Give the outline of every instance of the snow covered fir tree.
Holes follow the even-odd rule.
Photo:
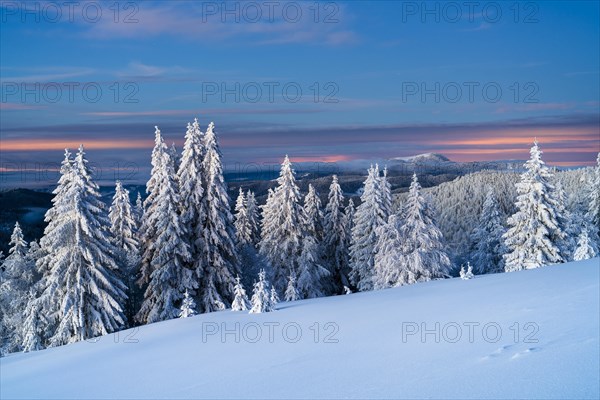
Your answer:
[[[167,146],[161,130],[155,127],[150,174],[144,196],[117,180],[110,195],[102,198],[82,145],[74,156],[66,149],[42,238],[27,237],[20,222],[13,221],[7,255],[1,261],[0,308],[1,354],[38,350],[105,335],[129,327],[227,309],[254,314],[274,311],[281,298],[284,302],[390,288],[450,277],[475,278],[479,275],[529,269],[574,260],[586,260],[600,255],[600,195],[600,154],[596,167],[552,171],[542,160],[542,153],[536,140],[521,174],[514,172],[481,171],[423,189],[414,173],[408,191],[392,189],[393,169],[371,165],[360,189],[344,187],[344,175],[331,175],[315,180],[298,179],[288,155],[282,161],[278,178],[261,189],[241,181],[231,193],[226,182],[221,152],[213,122],[203,132],[197,119],[187,125],[181,155],[174,146]]]
[[[506,271],[512,271],[535,268],[550,264],[560,263],[566,261],[558,244],[564,239],[563,227],[559,223],[562,217],[559,213],[559,200],[554,186],[549,181],[552,177],[552,173],[542,160],[542,153],[536,140],[530,151],[531,159],[525,163],[526,170],[521,176],[521,181],[516,185],[518,195],[516,204],[517,212],[507,220],[509,228],[503,236],[507,252],[504,257]]]

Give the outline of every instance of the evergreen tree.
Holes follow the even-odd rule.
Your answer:
[[[52,310],[56,310],[56,326],[50,339],[50,345],[56,346],[107,334],[121,329],[125,323],[123,308],[126,287],[119,277],[118,265],[114,255],[118,252],[110,240],[110,225],[97,185],[93,180],[81,145],[72,167],[71,198],[68,211],[62,215],[59,228],[50,223],[42,241],[47,246],[49,241],[56,244],[39,260],[49,268],[49,285],[46,289],[53,305]]]
[[[375,272],[374,281],[374,289],[382,289],[415,282],[416,278],[410,269],[402,268],[401,262],[403,261],[401,250],[403,243],[403,238],[400,237],[399,228],[399,220],[396,214],[392,214],[389,218],[387,223],[377,229],[377,243],[375,249],[374,268]]]
[[[303,213],[304,227],[306,233],[311,235],[320,243],[322,239],[323,231],[323,215],[321,209],[321,202],[319,197],[312,184],[309,184],[308,188],[308,192],[304,199]]]
[[[11,236],[9,254],[2,264],[4,270],[0,287],[0,337],[2,340],[0,346],[0,354],[4,354],[19,351],[22,343],[21,327],[23,323],[23,311],[27,304],[29,291],[34,279],[34,265],[33,260],[29,257],[28,244],[24,239],[22,231],[18,222],[16,222]]]
[[[290,162],[287,154],[282,164],[277,187],[268,200],[263,210],[263,225],[262,238],[260,244],[260,253],[273,269],[275,289],[282,294],[285,289],[288,277],[292,271],[298,270],[298,264],[302,248],[301,244],[302,236],[302,217],[303,211],[299,204],[300,196],[291,162]]]
[[[74,217],[74,199],[77,193],[74,183],[76,176],[74,170],[71,154],[66,148],[64,157],[60,170],[60,176],[57,187],[53,192],[52,207],[45,213],[45,220],[47,224],[40,242],[40,256],[36,261],[36,270],[43,276],[34,286],[30,293],[27,306],[24,313],[23,338],[22,347],[24,351],[33,351],[46,347],[51,336],[55,330],[58,318],[58,306],[53,297],[58,288],[58,283],[52,273],[53,268],[62,265],[62,270],[69,261],[67,257],[68,246],[64,238],[72,238],[72,221]]]
[[[238,257],[235,246],[235,235],[232,216],[230,210],[230,201],[227,191],[227,186],[223,177],[223,169],[219,147],[214,129],[214,125],[211,121],[204,136],[204,145],[205,153],[202,166],[206,176],[204,202],[205,217],[202,224],[203,239],[204,247],[201,251],[204,268],[200,286],[200,299],[203,312],[209,312],[224,309],[230,302],[233,293],[234,279],[233,274],[239,272]]]
[[[295,301],[299,299],[299,295],[297,290],[296,287],[296,279],[294,275],[290,275],[288,278],[288,284],[285,293],[285,301]]]
[[[432,209],[421,194],[421,187],[415,173],[402,212],[402,218],[399,229],[399,236],[402,240],[399,268],[406,271],[403,276],[408,277],[406,281],[397,282],[396,284],[409,284],[417,282],[449,277],[451,263],[444,249],[443,240],[443,235],[435,223]]]
[[[468,261],[467,265],[467,269],[465,269],[464,265],[461,265],[460,274],[460,278],[464,280],[468,280],[473,278],[474,276],[473,272],[472,271],[472,267]]]
[[[236,284],[234,287],[234,300],[232,303],[232,311],[247,311],[250,307],[248,298],[245,290],[242,284],[239,275],[236,278]]]
[[[250,313],[262,313],[271,311],[270,298],[270,294],[268,289],[269,285],[268,281],[266,279],[266,274],[264,270],[259,271],[259,280],[254,285],[253,294],[251,300],[251,306]]]
[[[141,295],[137,289],[135,283],[138,265],[140,260],[139,251],[139,244],[136,232],[137,229],[135,213],[132,209],[129,196],[129,191],[123,187],[120,181],[116,181],[116,185],[115,194],[109,212],[109,217],[111,224],[112,239],[118,250],[118,263],[120,266],[120,277],[127,286],[127,299],[124,305],[124,311],[128,322],[133,323],[135,315],[139,307],[140,300]]]
[[[308,234],[303,238],[302,245],[302,249],[300,257],[298,261],[298,271],[297,289],[299,294],[299,298],[311,298],[320,297],[324,295],[323,283],[325,278],[329,277],[330,273],[326,268],[321,265],[321,261],[319,255],[319,245],[313,235]]]
[[[109,209],[109,216],[111,224],[111,232],[116,246],[128,253],[136,253],[139,245],[135,237],[136,224],[134,216],[132,212],[129,196],[129,191],[123,187],[121,182],[117,181],[112,203]]]
[[[275,305],[279,303],[279,297],[274,287],[272,287],[271,286],[269,303],[270,307],[270,311],[276,310],[275,309]]]
[[[206,219],[206,214],[204,198],[205,192],[204,185],[206,181],[205,172],[203,168],[203,160],[205,155],[204,142],[204,135],[201,131],[198,120],[194,119],[192,124],[188,123],[182,155],[177,175],[177,179],[179,186],[180,202],[179,206],[180,220],[185,229],[187,241],[190,247],[191,258],[187,265],[193,272],[193,280],[199,282],[204,273],[205,265],[205,259],[203,255],[205,244],[204,220]],[[195,283],[188,291],[200,299],[195,290],[199,284]]]
[[[504,247],[502,236],[505,232],[503,224],[503,218],[500,212],[500,208],[493,191],[489,186],[480,216],[478,225],[474,229],[471,234],[471,238],[473,245],[473,250],[471,258],[476,268],[476,273],[481,274],[503,272],[504,270],[503,255],[506,251]]]
[[[387,221],[390,215],[393,214],[393,206],[392,201],[391,186],[388,179],[388,171],[386,166],[383,171],[383,175],[380,179],[381,194],[382,202],[382,206],[384,213],[384,220]]]
[[[576,261],[584,260],[593,258],[598,256],[598,250],[594,242],[590,238],[586,230],[584,230],[580,235],[577,242],[577,247],[574,252],[574,257],[572,258]]]
[[[175,174],[168,150],[162,138],[160,130],[156,128],[152,163],[153,167],[148,187],[149,196],[146,201],[145,221],[144,230],[145,235],[144,252],[142,260],[142,271],[140,283],[147,283],[142,305],[135,318],[140,323],[145,324],[179,317],[180,306],[186,290],[196,288],[196,281],[193,276],[192,270],[186,267],[189,263],[191,257],[186,237],[185,225],[181,223],[178,206],[180,202]]]
[[[588,195],[589,206],[587,211],[588,219],[595,225],[596,229],[596,234],[600,236],[600,152],[597,158],[597,165],[592,169],[591,177],[589,182]]]
[[[530,151],[531,157],[525,164],[526,171],[521,175],[521,180],[516,186],[518,194],[516,205],[517,212],[508,219],[509,230],[503,235],[504,242],[509,252],[504,255],[505,269],[508,272],[524,269],[538,268],[545,265],[564,262],[558,246],[564,235],[559,224],[556,210],[558,206],[553,187],[548,180],[553,176],[541,158],[542,153],[536,140]]]
[[[376,230],[386,222],[385,217],[385,213],[379,178],[379,171],[378,166],[371,167],[368,171],[368,176],[364,184],[364,190],[361,198],[362,202],[357,209],[355,215],[351,241],[350,252],[351,279],[353,284],[361,291],[367,291],[373,289],[374,262],[374,251],[377,240]]]
[[[349,280],[348,276],[349,272],[348,247],[346,231],[346,224],[343,205],[344,199],[341,188],[338,183],[338,178],[334,174],[329,190],[328,202],[325,210],[324,225],[324,233],[325,259],[329,270],[333,279],[333,293],[342,294],[344,286],[349,286]]]
[[[133,215],[134,215],[136,224],[136,233],[137,233],[142,225],[143,216],[144,212],[143,201],[140,193],[138,190],[137,195],[136,202]]]
[[[252,244],[255,246],[259,243],[260,239],[260,227],[259,212],[259,208],[257,204],[254,192],[248,190],[247,197],[247,213],[250,229],[250,235]]]
[[[172,166],[174,171],[178,171],[180,164],[180,159],[179,154],[174,142],[173,142],[169,150],[170,162],[171,160]]]
[[[236,201],[235,210],[235,220],[234,227],[235,225],[236,243],[240,249],[252,244],[252,233],[249,219],[247,209],[247,201],[242,188],[240,187],[238,196]]]
[[[196,305],[194,300],[189,294],[187,290],[186,290],[184,294],[183,300],[180,309],[179,318],[187,318],[196,315],[196,310],[195,312]]]

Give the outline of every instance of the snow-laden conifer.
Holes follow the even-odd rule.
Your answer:
[[[277,292],[273,286],[272,285],[270,292],[270,296],[269,301],[270,311],[272,311],[275,309],[275,305],[279,303],[280,300],[278,295]]]
[[[285,301],[295,301],[299,299],[299,295],[297,290],[296,287],[296,279],[294,275],[290,275],[288,278],[288,282],[285,293],[285,298],[284,296]]]
[[[72,165],[71,199],[57,226],[49,224],[42,242],[44,247],[51,243],[56,246],[48,250],[40,261],[49,268],[49,284],[47,290],[52,305],[51,310],[55,312],[56,326],[48,343],[53,346],[65,344],[107,334],[121,329],[125,324],[123,309],[126,288],[119,276],[119,268],[115,256],[117,251],[110,239],[110,224],[97,185],[94,181],[82,145],[79,150]]]
[[[401,263],[403,261],[401,252],[403,240],[400,236],[399,229],[399,220],[396,214],[392,214],[389,218],[387,223],[378,228],[377,233],[377,243],[375,248],[374,269],[374,289],[381,289],[398,286],[415,282],[416,278],[411,270],[403,267]]]
[[[194,300],[189,294],[187,290],[186,290],[184,294],[183,300],[181,305],[180,308],[179,318],[187,318],[196,315],[196,310],[195,312],[196,305]]]
[[[262,238],[260,244],[260,253],[267,261],[273,270],[274,280],[273,285],[280,294],[286,289],[287,279],[291,272],[298,269],[298,264],[302,248],[301,244],[303,233],[303,211],[299,203],[300,197],[298,186],[296,185],[295,174],[287,154],[281,166],[280,176],[277,180],[278,186],[270,196],[263,210],[263,223]]]
[[[193,279],[198,282],[204,273],[205,259],[201,255],[204,248],[204,221],[206,217],[204,198],[205,190],[204,186],[206,179],[203,167],[203,160],[205,153],[203,140],[205,136],[201,131],[198,120],[194,119],[192,124],[188,124],[181,158],[177,175],[177,181],[179,185],[179,191],[180,201],[179,206],[180,220],[186,230],[186,239],[190,247],[191,260],[189,266],[193,272]]]
[[[242,188],[240,186],[238,196],[236,200],[235,211],[235,220],[234,224],[235,228],[236,242],[239,249],[252,244],[252,235],[248,213],[246,196]]]
[[[393,212],[392,195],[391,190],[391,186],[388,179],[388,171],[386,166],[383,171],[383,175],[379,178],[380,180],[381,196],[382,202],[382,206],[384,213],[384,220],[387,221],[389,217]]]
[[[361,291],[373,290],[374,263],[374,252],[377,241],[377,236],[376,232],[379,227],[386,223],[380,183],[378,166],[371,166],[368,171],[367,179],[365,180],[363,193],[361,197],[362,202],[358,207],[355,212],[350,251],[351,281]]]
[[[349,285],[349,281],[348,277],[349,269],[348,249],[347,244],[343,202],[344,198],[336,175],[334,175],[329,189],[328,202],[325,209],[324,222],[324,256],[328,269],[332,276],[333,288],[333,292],[339,294],[343,293],[343,287]]]
[[[239,276],[236,276],[236,283],[234,287],[234,299],[232,303],[232,311],[247,311],[250,307],[249,301],[245,290],[242,284]]]
[[[230,304],[233,297],[233,288],[235,283],[234,274],[239,272],[239,260],[235,245],[235,232],[233,222],[233,217],[230,210],[230,201],[223,175],[223,168],[219,146],[213,124],[211,121],[204,136],[204,157],[202,167],[206,177],[205,184],[204,204],[205,216],[202,223],[203,247],[200,251],[204,266],[204,271],[200,279],[200,304],[203,312],[209,312],[222,309]]]
[[[448,277],[451,269],[451,263],[444,248],[443,235],[436,225],[432,209],[421,193],[421,187],[414,173],[407,198],[403,207],[399,229],[399,236],[402,240],[401,251],[401,258],[398,266],[407,272],[402,276],[407,276],[407,280],[400,284],[410,284],[416,282]]]
[[[260,240],[260,228],[259,207],[256,200],[255,193],[251,191],[248,191],[246,200],[247,206],[247,212],[248,220],[250,228],[250,234],[252,245],[256,246]]]
[[[489,186],[480,216],[478,224],[472,231],[471,236],[473,247],[471,258],[476,268],[476,273],[481,274],[503,272],[504,268],[503,256],[506,252],[502,238],[505,231],[503,224],[504,219],[494,193],[493,189]]]
[[[555,188],[549,181],[552,174],[541,158],[542,153],[536,140],[530,151],[531,157],[525,164],[525,170],[516,186],[518,194],[516,205],[517,211],[508,220],[509,230],[502,236],[508,252],[504,255],[505,268],[506,272],[536,268],[550,264],[560,263],[564,261],[559,248],[560,243],[563,239],[564,235],[559,224],[557,212],[558,204],[555,193]]]
[[[54,294],[58,290],[56,276],[51,274],[54,267],[61,264],[63,268],[69,262],[66,258],[68,246],[64,240],[67,235],[71,236],[74,210],[74,198],[76,194],[74,188],[75,174],[71,154],[66,148],[60,171],[60,176],[57,187],[53,191],[52,207],[45,214],[46,227],[43,236],[40,240],[40,254],[36,261],[36,269],[42,278],[36,283],[30,292],[27,306],[24,311],[23,340],[22,347],[24,351],[32,351],[41,349],[46,347],[49,339],[55,330],[58,317],[58,305],[54,300]],[[61,254],[57,250],[62,250]]]
[[[590,259],[598,256],[598,249],[595,244],[590,238],[588,233],[585,229],[579,236],[577,242],[577,246],[574,252],[574,256],[573,257],[574,261],[578,261],[583,260]]]
[[[596,233],[600,236],[600,152],[597,158],[597,164],[592,170],[588,185],[588,200],[589,204],[587,212],[588,219],[595,225],[596,229]]]
[[[185,225],[181,223],[179,212],[180,199],[175,174],[168,150],[163,140],[160,130],[156,127],[155,136],[155,146],[153,152],[152,163],[153,167],[148,187],[149,196],[146,201],[146,206],[144,222],[144,252],[142,260],[142,271],[140,283],[147,283],[141,308],[136,316],[136,320],[141,323],[150,323],[179,317],[180,305],[186,291],[197,287],[196,279],[192,270],[186,267],[189,263],[191,256],[186,238]]]
[[[468,261],[467,266],[466,270],[464,265],[461,265],[461,268],[459,274],[461,279],[466,280],[472,279],[474,276],[473,272],[473,268],[470,264]]]
[[[33,283],[35,270],[34,261],[29,255],[28,245],[24,238],[20,225],[16,221],[9,244],[9,254],[2,264],[3,274],[0,283],[0,355],[21,350],[23,338],[21,328],[23,324],[23,312],[27,304],[29,291]]]
[[[253,294],[251,300],[251,308],[249,313],[262,313],[271,311],[270,298],[269,284],[266,278],[266,274],[264,270],[261,270],[258,275],[259,281],[254,283]]]
[[[136,224],[129,197],[129,191],[123,187],[121,181],[116,181],[115,194],[113,197],[112,203],[109,209],[109,217],[111,224],[111,231],[115,245],[119,248],[129,253],[134,253],[138,251],[138,243],[135,236]]]

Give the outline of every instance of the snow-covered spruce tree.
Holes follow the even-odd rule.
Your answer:
[[[350,198],[347,205],[344,210],[344,223],[345,247],[349,250],[351,245],[352,237],[352,231],[354,226],[355,212],[354,200]],[[347,274],[348,280],[350,283],[350,264],[349,253],[348,256],[348,265]]]
[[[474,277],[473,270],[473,269],[470,263],[468,261],[466,270],[464,265],[461,265],[460,273],[459,274],[461,279],[466,280],[472,279]]]
[[[127,300],[124,305],[124,311],[128,322],[132,325],[135,315],[139,308],[141,294],[135,284],[140,257],[139,252],[139,244],[136,233],[137,227],[135,213],[132,209],[129,196],[129,191],[125,189],[120,181],[117,181],[112,203],[109,209],[109,217],[111,224],[112,239],[118,250],[118,260],[120,277],[127,286]]]
[[[408,272],[404,275],[408,280],[399,284],[407,284],[441,278],[448,278],[452,264],[444,248],[442,233],[436,225],[432,209],[421,194],[421,187],[415,173],[402,211],[402,218],[399,229],[399,237],[402,238],[400,268]]]
[[[245,268],[240,271],[246,284],[250,284],[258,272],[257,268],[261,264],[258,259],[256,246],[257,242],[258,220],[256,200],[253,193],[249,192],[245,195],[240,187],[239,195],[236,202],[235,211],[235,221],[236,243],[239,259],[239,265]]]
[[[590,238],[587,231],[585,229],[580,235],[577,242],[577,246],[574,252],[573,260],[577,261],[589,259],[593,258],[598,256],[598,249],[595,244]]]
[[[239,273],[238,256],[235,245],[235,235],[232,216],[230,210],[230,201],[227,191],[227,187],[223,177],[223,169],[219,147],[214,128],[214,123],[210,122],[204,137],[204,147],[205,153],[202,167],[206,177],[205,186],[205,194],[203,199],[205,216],[202,222],[203,241],[204,247],[200,249],[205,271],[201,277],[200,289],[200,301],[202,312],[208,312],[223,309],[229,305],[233,296],[234,274]]]
[[[170,148],[169,149],[169,154],[171,162],[173,166],[173,171],[178,171],[180,163],[180,159],[179,154],[174,142],[173,142]]]
[[[589,183],[588,192],[588,197],[589,205],[587,213],[588,219],[595,225],[596,229],[596,233],[600,236],[600,152],[597,158],[597,165],[593,168]]]
[[[516,184],[518,195],[516,205],[517,211],[508,220],[509,228],[503,237],[507,252],[504,256],[505,268],[507,272],[536,268],[550,264],[560,263],[564,261],[559,249],[559,245],[564,236],[558,221],[556,210],[558,206],[554,187],[547,181],[553,176],[541,158],[542,153],[536,140],[530,151],[531,157],[524,165],[526,170],[521,176],[520,182]]]
[[[330,272],[323,266],[320,256],[320,247],[314,236],[307,232],[302,241],[302,250],[298,262],[298,275],[297,284],[298,298],[304,299],[325,296],[324,285],[325,280],[330,276]]]
[[[178,206],[180,202],[175,174],[168,150],[163,140],[160,130],[156,126],[155,137],[155,145],[152,155],[152,172],[147,187],[149,195],[145,202],[146,207],[144,222],[144,252],[142,258],[140,284],[147,285],[141,307],[135,318],[141,325],[179,317],[179,309],[186,290],[193,289],[197,286],[192,270],[186,267],[189,263],[191,257],[186,237],[185,225],[181,223]]]
[[[119,277],[118,264],[115,256],[117,250],[110,240],[110,224],[97,185],[93,179],[81,145],[72,166],[72,178],[68,209],[58,217],[58,224],[49,224],[42,241],[42,248],[52,244],[40,261],[49,268],[49,284],[47,289],[52,307],[50,311],[55,311],[56,326],[49,341],[50,346],[56,346],[107,334],[121,329],[125,324],[123,305],[126,298],[125,291],[126,287]]]
[[[143,201],[140,193],[138,190],[137,195],[136,202],[134,207],[133,214],[135,218],[136,226],[136,233],[137,233],[142,225],[142,223],[144,211]]]
[[[384,220],[387,221],[390,215],[393,214],[393,206],[392,199],[391,186],[388,179],[388,171],[386,166],[383,171],[383,175],[379,178],[380,180],[381,196],[382,200],[382,204],[384,212]]]
[[[189,294],[187,290],[186,290],[184,294],[183,300],[180,307],[179,318],[187,318],[196,315],[196,310],[195,312],[196,304],[194,300]]]
[[[333,283],[333,293],[338,294],[343,294],[343,287],[350,285],[348,276],[349,272],[349,267],[348,250],[346,238],[346,230],[343,205],[344,199],[341,188],[338,182],[338,178],[335,174],[329,189],[328,202],[325,209],[324,224],[324,255],[326,264],[331,274]]]
[[[278,295],[277,292],[274,287],[271,287],[270,294],[270,299],[269,297],[270,305],[270,311],[276,310],[275,309],[275,305],[279,303],[280,300]]]
[[[569,207],[571,205],[564,190],[561,182],[558,179],[555,184],[555,190],[554,195],[556,202],[555,212],[558,225],[563,234],[561,238],[558,238],[557,244],[561,253],[564,262],[573,260],[573,256],[577,245],[577,239],[584,226],[575,226],[574,223],[578,217],[572,213]]]
[[[298,263],[298,281],[297,285],[300,298],[310,298],[323,296],[332,289],[327,290],[327,288],[333,286],[324,279],[332,274],[323,266],[322,251],[322,216],[320,200],[313,186],[309,183],[308,193],[305,197],[303,210],[303,227],[302,248]]]
[[[204,227],[203,222],[207,216],[204,207],[204,184],[206,179],[203,168],[204,150],[204,137],[196,118],[192,124],[188,124],[180,164],[177,173],[177,181],[179,185],[180,202],[179,206],[180,220],[185,228],[187,241],[190,247],[191,260],[188,267],[192,269],[194,281],[198,282],[203,275],[205,266],[202,254],[204,246]],[[193,290],[197,287],[197,283],[188,289],[196,299],[200,299],[197,292]]]
[[[247,204],[247,213],[250,229],[250,235],[252,244],[255,246],[259,243],[260,239],[260,229],[259,208],[255,197],[255,193],[251,191],[248,191],[246,200]]]
[[[503,272],[504,268],[503,256],[506,252],[502,238],[505,231],[503,224],[504,217],[501,213],[499,205],[494,194],[493,188],[489,187],[486,196],[480,216],[478,225],[474,228],[471,234],[471,238],[473,245],[471,259],[476,268],[474,273],[481,274]]]
[[[277,180],[278,185],[263,209],[263,225],[262,238],[260,244],[260,253],[273,269],[274,280],[273,284],[279,293],[283,293],[287,284],[287,278],[292,272],[298,270],[299,260],[302,248],[301,244],[303,233],[302,215],[303,211],[299,204],[300,196],[291,162],[286,154],[281,167],[280,175]]]
[[[23,311],[26,307],[28,300],[28,294],[34,280],[34,265],[33,261],[29,256],[27,243],[24,239],[22,231],[18,222],[16,222],[11,236],[9,254],[2,264],[3,271],[2,281],[0,281],[0,340],[0,354],[5,354],[21,350],[22,339]]]
[[[109,216],[111,224],[111,232],[116,246],[128,253],[136,253],[139,245],[135,237],[136,224],[129,197],[129,191],[125,189],[120,181],[117,181],[113,198],[112,203],[109,209]]]
[[[266,278],[266,274],[264,270],[259,271],[259,281],[254,283],[253,294],[251,300],[251,308],[249,313],[260,313],[269,312],[272,310],[270,302],[270,297],[269,284]]]
[[[247,210],[247,200],[242,188],[240,187],[238,196],[236,201],[235,210],[235,220],[234,224],[235,228],[236,242],[237,245],[240,249],[252,244],[252,234],[248,215]]]
[[[285,301],[295,301],[299,299],[299,295],[297,290],[296,287],[296,279],[294,275],[290,275],[288,278],[288,282],[287,287],[285,293]]]
[[[250,307],[248,298],[245,290],[241,282],[239,275],[236,278],[236,284],[234,287],[234,299],[232,303],[232,311],[247,311]]]
[[[361,198],[362,202],[356,210],[354,220],[350,250],[351,280],[358,290],[363,291],[373,290],[374,260],[374,251],[377,240],[376,230],[386,222],[379,177],[379,170],[377,164],[375,167],[371,166],[368,171],[368,176],[364,184],[364,190]]]
[[[373,278],[374,284],[374,289],[381,289],[398,286],[417,281],[411,270],[404,268],[400,264],[402,260],[402,255],[401,251],[403,240],[400,236],[399,229],[399,220],[397,215],[391,214],[387,223],[377,229],[377,243],[375,248],[374,269],[375,273]]]
[[[304,199],[303,212],[303,216],[304,228],[308,234],[312,234],[318,242],[322,242],[323,230],[323,214],[321,208],[321,202],[317,192],[311,183],[308,187],[308,192]]]
[[[27,306],[24,313],[23,338],[22,349],[27,352],[41,349],[46,347],[49,339],[56,327],[58,303],[53,302],[53,296],[57,289],[57,282],[51,274],[53,266],[62,265],[63,269],[67,263],[65,250],[68,247],[63,239],[72,232],[71,222],[74,208],[73,201],[75,195],[74,184],[75,176],[71,154],[67,149],[60,169],[61,176],[56,188],[53,192],[54,196],[52,200],[53,206],[45,213],[45,221],[47,225],[44,231],[44,235],[40,240],[40,256],[36,262],[36,269],[42,277],[34,286],[30,293]],[[59,249],[63,250],[63,254],[55,253]]]

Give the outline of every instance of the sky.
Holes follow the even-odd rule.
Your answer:
[[[406,156],[435,151],[457,161],[526,159],[531,142],[537,137],[549,164],[569,166],[594,164],[600,145],[600,7],[598,1],[485,2],[276,2],[198,2],[186,1],[90,2],[0,1],[0,137],[1,173],[35,172],[41,176],[61,161],[64,148],[85,144],[89,159],[108,172],[148,167],[155,126],[159,126],[167,141],[181,147],[187,123],[197,118],[203,127],[214,120],[226,165],[260,165],[279,162],[286,153],[295,161],[330,162]]]

